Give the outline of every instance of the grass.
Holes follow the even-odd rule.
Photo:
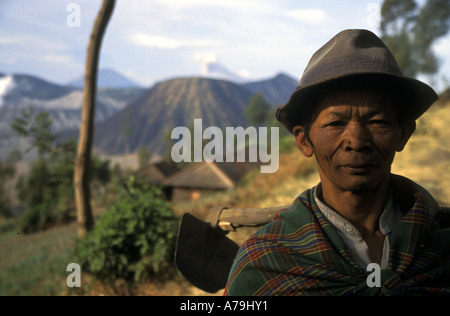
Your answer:
[[[76,227],[73,225],[58,227],[38,234],[24,235],[17,233],[16,226],[0,235],[0,296],[12,295],[22,296],[37,295],[41,296],[56,295],[61,295],[66,287],[66,279],[69,274],[65,269],[70,262],[69,255],[71,251],[74,237],[76,236]]]
[[[65,281],[72,271],[66,271],[68,265],[73,262],[71,254],[77,232],[75,223],[63,226],[55,227],[45,231],[28,235],[17,234],[16,226],[13,221],[9,220],[0,224],[0,296],[100,296],[133,295],[196,295],[210,295],[194,287],[179,274],[167,282],[153,281],[135,285],[129,284],[122,280],[116,280],[112,282],[104,282],[95,279],[81,271],[81,288],[69,288]]]

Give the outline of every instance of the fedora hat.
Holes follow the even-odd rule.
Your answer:
[[[351,29],[340,32],[323,46],[313,55],[304,72],[298,86],[291,96],[287,103],[277,107],[276,118],[292,133],[295,126],[306,122],[317,106],[317,98],[322,97],[331,89],[358,87],[383,87],[396,101],[396,106],[401,107],[400,112],[409,118],[418,119],[439,97],[429,85],[415,79],[404,76],[395,58],[379,37],[368,30]]]

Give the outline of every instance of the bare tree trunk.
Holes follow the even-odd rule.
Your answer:
[[[74,171],[74,182],[75,200],[77,211],[78,232],[79,238],[84,238],[87,232],[91,230],[94,223],[90,201],[89,176],[94,125],[95,100],[97,84],[97,72],[99,56],[102,39],[114,8],[115,0],[103,0],[101,8],[95,21],[89,42],[87,53],[85,68],[84,89],[83,99],[82,120],[80,129],[80,133]]]

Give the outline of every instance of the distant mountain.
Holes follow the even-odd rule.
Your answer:
[[[12,74],[0,76],[0,135],[7,136],[13,133],[9,126],[12,119],[16,117],[21,117],[21,110],[32,106],[36,112],[45,110],[51,114],[53,119],[53,129],[57,132],[68,129],[78,129],[81,121],[81,110],[83,93],[81,89],[54,84],[36,77],[28,75],[16,74]],[[96,111],[95,116],[96,122],[100,122],[125,107],[127,103],[137,97],[144,90],[138,89],[99,89],[96,102]]]
[[[0,78],[3,82],[7,82],[9,89],[3,96],[4,103],[13,102],[18,98],[30,98],[42,100],[48,100],[60,97],[74,90],[73,88],[63,86],[52,83],[34,76],[22,74],[15,74],[11,75],[5,75]]]
[[[164,136],[177,126],[192,127],[194,118],[202,118],[204,128],[211,126],[226,127],[246,126],[247,123],[243,113],[252,96],[261,92],[267,100],[275,106],[286,102],[297,85],[295,80],[284,74],[280,74],[273,78],[249,83],[239,83],[217,79],[199,78],[179,78],[158,83],[149,89],[137,88],[99,88],[97,94],[95,120],[95,147],[107,154],[118,154],[135,151],[144,146],[157,156],[164,153],[166,144],[163,140]],[[21,109],[33,106],[37,112],[45,110],[52,114],[54,131],[63,138],[69,135],[77,135],[81,119],[82,89],[54,84],[33,76],[12,74],[8,75],[0,74],[0,139],[11,140],[14,134],[9,125],[12,119],[21,116]],[[0,147],[0,159],[2,151],[7,151]],[[69,134],[66,130],[73,130]],[[2,148],[4,142],[0,142]]]
[[[178,78],[158,83],[141,97],[128,105],[124,110],[120,111],[96,126],[94,143],[95,147],[108,154],[115,154],[127,152],[133,152],[143,147],[147,148],[154,154],[163,154],[165,149],[163,138],[167,132],[178,126],[192,126],[195,118],[203,118],[203,127],[216,126],[222,128],[228,126],[243,126],[247,125],[243,112],[253,94],[249,91],[237,84],[222,80],[201,78]]]
[[[114,70],[110,69],[100,69],[98,72],[98,77],[97,84],[98,88],[122,88],[126,89],[133,88],[139,88],[140,85],[125,76]],[[84,77],[80,75],[80,77],[73,80],[68,83],[67,86],[79,88],[83,88],[84,84]]]
[[[280,73],[276,77],[269,79],[250,83],[242,84],[242,86],[250,91],[254,94],[262,93],[267,101],[274,106],[278,106],[287,102],[292,94],[295,90],[298,84],[296,80],[285,74]]]

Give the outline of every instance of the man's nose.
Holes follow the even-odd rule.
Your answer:
[[[353,151],[364,152],[371,151],[373,147],[372,144],[372,136],[368,128],[362,124],[358,123],[349,123],[343,135],[344,139],[343,138],[342,146],[345,151]]]

